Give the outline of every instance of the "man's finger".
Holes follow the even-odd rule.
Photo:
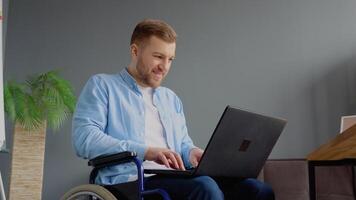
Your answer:
[[[170,166],[169,162],[166,157],[162,152],[161,155],[160,153],[158,157],[161,162],[168,168],[170,168]]]
[[[197,161],[199,164],[200,161],[202,156],[200,155],[198,156],[197,157]]]
[[[193,159],[191,162],[192,166],[195,167],[196,167],[198,163],[196,159]]]
[[[175,157],[173,152],[167,152],[167,155],[166,155],[172,162],[173,166],[174,167],[172,168],[179,169],[179,166],[177,161]]]
[[[174,154],[178,163],[179,167],[179,169],[184,170],[185,170],[184,164],[181,157],[178,153],[176,153]]]

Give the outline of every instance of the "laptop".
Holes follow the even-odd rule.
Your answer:
[[[197,176],[204,175],[216,177],[245,178],[256,178],[258,175],[284,128],[286,123],[286,120],[276,118],[255,113],[227,106],[224,111],[211,137],[199,163],[197,167],[191,170],[157,169],[144,169],[145,174],[154,174],[168,176]]]
[[[352,126],[356,124],[356,115],[350,115],[348,116],[343,116],[341,117],[340,132],[341,133],[343,132]]]

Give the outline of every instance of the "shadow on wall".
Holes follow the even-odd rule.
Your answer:
[[[312,95],[312,103],[314,127],[313,132],[315,136],[315,141],[317,146],[322,144],[333,138],[338,134],[340,126],[340,116],[356,114],[356,55],[354,55],[349,58],[334,64],[326,65],[320,65],[312,66],[313,68],[312,73],[319,71],[317,78],[313,73],[313,79],[310,90]],[[326,72],[320,75],[320,71]],[[319,69],[321,68],[326,68],[327,70]]]

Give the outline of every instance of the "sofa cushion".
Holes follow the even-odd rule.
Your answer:
[[[267,161],[264,167],[262,176],[265,183],[269,183],[275,192],[276,200],[305,200],[309,199],[308,173],[307,164],[304,159],[273,159]]]

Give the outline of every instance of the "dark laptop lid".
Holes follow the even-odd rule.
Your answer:
[[[190,176],[205,175],[217,177],[253,178],[257,177],[265,162],[282,132],[287,121],[275,118],[227,106],[224,111],[210,139],[199,164],[195,170],[189,171],[158,169],[145,169],[145,173],[172,176]]]
[[[206,148],[203,156],[196,170],[196,175],[205,175],[221,177],[256,178],[257,177],[265,162],[282,132],[286,122],[285,120],[259,114],[227,106],[214,131]]]

